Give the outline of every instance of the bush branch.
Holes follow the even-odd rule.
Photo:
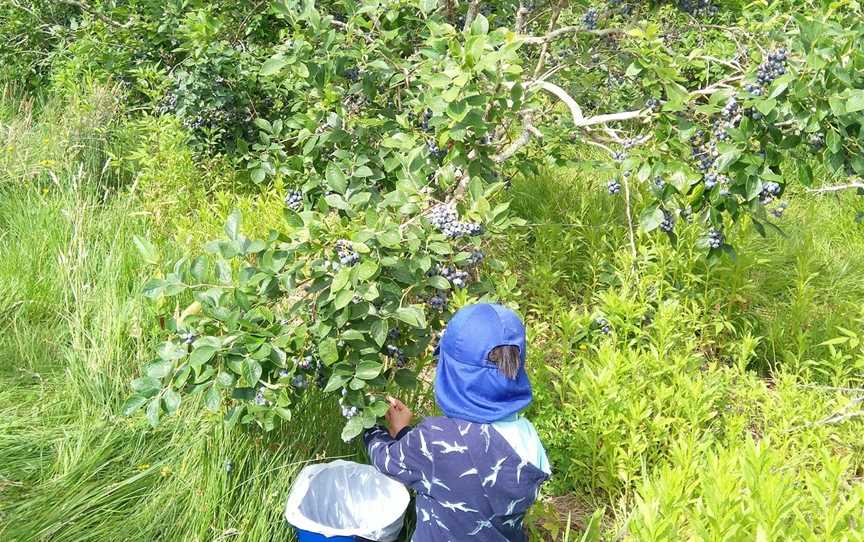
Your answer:
[[[597,36],[606,36],[610,35],[623,34],[623,30],[614,28],[606,29],[596,29],[590,30],[580,26],[567,26],[552,31],[543,36],[525,36],[521,38],[523,43],[533,45],[545,45],[556,39],[568,34],[575,34],[579,33]]]
[[[124,29],[129,27],[130,22],[122,24],[108,17],[88,4],[83,0],[59,0],[59,2],[69,5],[75,6],[84,11],[94,16],[103,22],[113,27]]]
[[[472,0],[469,4],[467,12],[465,17],[465,21],[463,27],[463,31],[467,31],[471,26],[477,15],[479,11],[481,0]]]
[[[864,189],[864,182],[854,182],[846,184],[835,185],[818,188],[806,189],[806,192],[811,193],[821,193],[834,192],[846,190],[851,189]]]

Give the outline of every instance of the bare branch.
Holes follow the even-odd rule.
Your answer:
[[[537,64],[534,71],[533,77],[536,79],[542,72],[548,54],[549,42],[544,42],[542,45]],[[553,7],[548,29],[549,29],[547,33],[551,33],[557,24],[560,13],[564,4],[564,0],[559,0]]]
[[[533,113],[527,113],[523,115],[523,130],[521,134],[502,151],[492,157],[492,160],[497,163],[503,163],[514,155],[523,147],[529,143],[532,135],[543,136],[533,125]]]
[[[566,26],[550,32],[543,36],[525,36],[521,38],[523,43],[533,45],[544,45],[560,37],[568,34],[579,33],[588,34],[596,36],[605,36],[610,35],[623,34],[625,30],[612,28],[608,29],[596,29],[590,30],[580,26]]]
[[[526,17],[529,12],[529,10],[520,2],[519,8],[517,10],[515,22],[515,30],[518,35],[524,32],[526,24]]]
[[[811,193],[821,193],[834,192],[846,190],[851,189],[864,189],[864,182],[853,182],[848,184],[836,185],[812,189],[806,189],[806,192]]]
[[[578,126],[582,122],[585,120],[581,108],[575,100],[561,87],[547,81],[540,80],[531,84],[551,94],[560,100],[570,109],[573,119],[574,124]]]
[[[641,110],[635,110],[594,116],[583,119],[581,123],[577,124],[577,127],[583,127],[601,124],[605,124],[613,122],[617,122],[636,119],[642,117],[643,111]]]
[[[709,95],[714,93],[723,88],[734,88],[730,84],[744,79],[743,75],[728,78],[712,84],[704,88],[692,91],[689,95],[692,97],[703,95]]]
[[[471,0],[469,4],[467,12],[465,17],[465,21],[463,27],[463,31],[467,31],[471,26],[479,11],[481,0]]]
[[[864,411],[860,410],[853,410],[853,408],[864,403],[864,396],[853,399],[842,409],[818,421],[806,423],[786,429],[784,432],[793,432],[802,429],[818,426],[839,424],[853,418],[864,416]]]
[[[59,0],[59,2],[69,5],[75,6],[88,13],[96,17],[103,22],[111,26],[118,28],[128,28],[132,22],[129,22],[122,24],[108,17],[92,7],[83,0]]]

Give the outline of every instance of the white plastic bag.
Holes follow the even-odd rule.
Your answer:
[[[285,510],[285,518],[294,527],[328,536],[355,536],[378,542],[394,542],[402,529],[404,513],[410,499],[408,492],[404,486],[382,474],[371,466],[340,460],[308,466],[301,470],[290,491]]]

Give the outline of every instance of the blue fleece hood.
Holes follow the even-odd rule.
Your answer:
[[[440,409],[449,417],[480,423],[489,423],[504,419],[526,408],[532,401],[531,386],[525,371],[526,342],[524,325],[517,314],[504,306],[493,304],[475,304],[460,309],[449,322],[440,341],[435,383],[435,398]],[[520,349],[521,363],[515,380],[507,379],[488,358],[491,349],[504,345],[513,345]]]

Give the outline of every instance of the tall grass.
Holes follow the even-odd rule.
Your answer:
[[[150,236],[168,255],[177,250],[171,237],[159,236],[150,214],[135,193],[117,189],[119,180],[106,165],[109,133],[115,118],[106,114],[99,123],[89,116],[106,98],[98,93],[88,101],[28,106],[3,114],[6,141],[14,141],[16,160],[4,163],[0,219],[0,390],[0,539],[15,541],[46,540],[289,540],[293,537],[280,512],[294,475],[309,460],[356,453],[341,443],[333,406],[311,394],[289,429],[266,435],[224,428],[219,417],[202,417],[200,405],[186,404],[179,415],[153,430],[141,418],[120,418],[118,410],[129,391],[127,385],[153,353],[157,322],[139,292],[149,273],[134,246],[133,235]],[[36,151],[41,137],[53,142]]]

